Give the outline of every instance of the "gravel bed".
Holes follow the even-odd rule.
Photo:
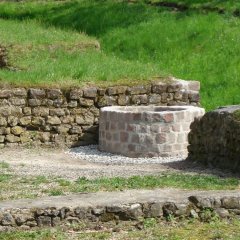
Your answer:
[[[90,145],[88,146],[82,146],[73,148],[66,151],[65,153],[70,154],[72,157],[77,158],[88,161],[88,162],[99,163],[120,165],[131,164],[150,164],[167,163],[179,161],[183,161],[186,157],[187,156],[169,157],[164,157],[142,158],[131,158],[120,155],[110,153],[106,152],[102,152],[98,150],[98,145]]]

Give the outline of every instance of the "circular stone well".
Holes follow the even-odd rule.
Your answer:
[[[188,138],[188,134],[190,130],[190,125],[196,117],[201,117],[205,112],[203,108],[188,106],[113,106],[102,108],[100,112],[99,125],[99,150],[114,153],[121,154],[128,157],[172,157],[187,154]]]

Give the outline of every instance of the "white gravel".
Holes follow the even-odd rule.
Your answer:
[[[98,145],[91,145],[87,146],[82,146],[70,149],[64,153],[69,154],[75,158],[79,158],[86,161],[95,163],[114,164],[120,165],[131,164],[148,164],[167,163],[179,161],[183,161],[186,157],[187,156],[171,157],[164,157],[142,158],[131,158],[120,155],[110,153],[106,152],[102,152],[98,150]]]

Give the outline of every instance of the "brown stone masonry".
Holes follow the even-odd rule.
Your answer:
[[[102,107],[116,105],[120,106],[135,105],[199,105],[199,92],[200,84],[196,81],[186,81],[173,79],[167,83],[157,82],[146,85],[142,85],[130,87],[124,86],[117,86],[105,88],[92,87],[76,88],[65,91],[60,89],[12,88],[0,88],[0,147],[22,145],[26,144],[54,146],[55,145],[65,145],[70,147],[97,143],[98,137],[98,127],[99,109]],[[123,138],[127,136],[120,136]]]

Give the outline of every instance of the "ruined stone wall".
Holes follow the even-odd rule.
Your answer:
[[[152,83],[145,86],[141,85],[129,87],[125,86],[117,86],[105,88],[92,87],[76,88],[68,90],[55,89],[19,88],[0,88],[0,147],[21,145],[25,144],[42,145],[65,145],[69,147],[97,143],[98,137],[98,127],[99,109],[105,106],[120,105],[118,106],[133,105],[199,105],[199,82],[171,79],[168,83],[158,82]]]
[[[222,107],[216,110],[206,113],[201,119],[197,119],[192,123],[191,127],[191,131],[189,134],[189,144],[188,148],[189,152],[189,159],[193,161],[198,161],[210,166],[213,166],[232,170],[236,172],[240,172],[240,105],[236,106]]]
[[[134,225],[141,220],[149,218],[154,218],[163,222],[167,220],[169,221],[169,217],[173,217],[177,222],[186,219],[197,219],[203,222],[209,222],[212,218],[217,219],[221,219],[225,218],[230,219],[240,214],[240,197],[229,196],[221,197],[203,197],[194,195],[184,199],[181,201],[177,200],[173,201],[138,201],[136,202],[123,204],[119,203],[108,205],[107,203],[102,205],[87,207],[78,206],[74,207],[50,207],[37,207],[31,208],[27,207],[9,208],[0,208],[0,232],[13,230],[15,229],[28,230],[39,227],[51,227],[62,226],[72,224],[77,224],[85,226],[86,229],[94,229],[99,225],[113,228],[119,225],[122,221],[131,221]],[[38,204],[41,204],[40,199]]]

